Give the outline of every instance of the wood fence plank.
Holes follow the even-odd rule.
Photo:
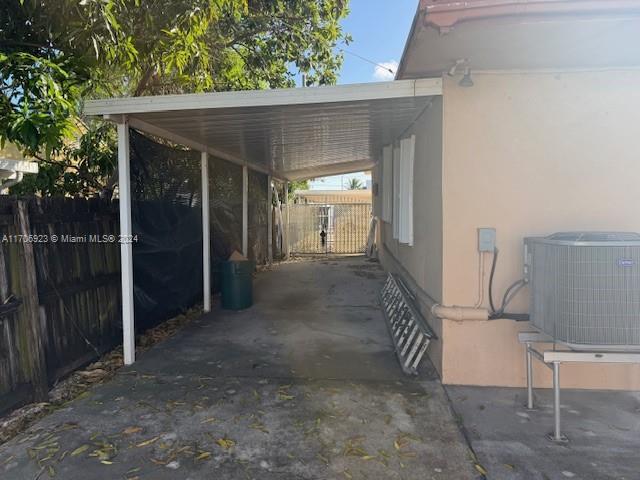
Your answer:
[[[21,267],[20,282],[20,297],[22,301],[22,306],[19,312],[20,319],[24,324],[26,337],[23,345],[26,346],[29,363],[28,368],[29,375],[34,391],[35,400],[44,402],[48,397],[48,390],[47,371],[44,352],[45,338],[40,318],[35,259],[33,243],[26,241],[18,242]],[[28,236],[31,232],[28,214],[28,200],[18,200],[16,206],[16,221],[18,234]]]

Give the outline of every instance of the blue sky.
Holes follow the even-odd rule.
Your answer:
[[[353,42],[344,49],[374,62],[394,68],[401,57],[404,47],[419,0],[350,0],[350,13],[343,23],[344,31],[351,34]],[[352,54],[345,53],[343,66],[338,83],[343,84],[373,82],[393,79],[391,74]],[[347,175],[328,177],[311,182],[311,189],[333,189],[340,190],[352,177],[359,178],[364,184],[370,176],[361,173]]]
[[[399,62],[418,4],[418,0],[350,0],[350,14],[343,22],[343,29],[353,37],[353,42],[344,49],[381,64]],[[376,75],[376,67],[352,54],[345,53],[345,60],[339,80],[341,84],[377,81],[388,79]]]

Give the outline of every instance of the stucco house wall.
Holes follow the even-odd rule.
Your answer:
[[[401,244],[393,238],[392,224],[381,222],[379,248],[380,257],[384,267],[388,270],[399,273],[410,283],[413,290],[438,302],[442,302],[442,251],[443,247],[442,226],[442,131],[443,105],[442,97],[435,97],[429,108],[419,117],[406,136],[416,134],[414,170],[414,246]],[[438,370],[442,373],[442,334],[440,322],[436,319],[431,318],[427,302],[422,302],[419,306],[440,339],[430,345],[428,352],[432,361]],[[375,210],[379,215],[382,196],[380,189],[380,194],[374,198]],[[373,180],[381,187],[379,169],[375,170]]]
[[[476,228],[485,226],[497,228],[497,244],[500,251],[494,290],[500,295],[509,284],[522,277],[523,237],[534,235],[546,235],[557,231],[592,230],[640,231],[640,87],[640,70],[629,69],[593,72],[537,73],[473,73],[473,88],[462,88],[452,79],[446,78],[444,88],[443,235],[443,302],[448,305],[472,305],[477,297],[478,252]],[[488,322],[444,322],[443,381],[449,384],[521,386],[525,383],[524,350],[517,342],[517,332],[527,325],[501,319]],[[562,386],[581,388],[640,389],[640,367],[625,365],[562,365]],[[510,311],[527,312],[528,294],[526,290],[516,299]],[[548,370],[537,365],[537,380],[549,385],[551,380]]]
[[[495,227],[500,252],[494,286],[495,296],[500,297],[507,286],[522,277],[523,237],[570,230],[615,230],[640,231],[640,124],[637,120],[640,107],[640,69],[591,72],[541,73],[474,72],[474,88],[460,88],[456,79],[444,78],[444,96],[437,99],[406,135],[416,134],[414,189],[414,246],[402,245],[392,238],[392,226],[383,222],[380,231],[380,257],[386,269],[402,274],[415,291],[445,305],[473,306],[478,297],[477,227]],[[434,319],[423,303],[423,313],[440,338],[428,350],[430,357],[446,384],[525,386],[524,350],[517,340],[517,331],[530,330],[527,323],[508,320],[460,322]],[[640,389],[640,367],[627,365],[565,364],[562,368],[562,383],[568,388]],[[535,385],[551,386],[550,370],[534,362]],[[508,310],[515,312],[528,312],[528,292],[525,288]],[[491,256],[486,254],[484,306],[488,308],[487,287]],[[381,192],[374,200],[379,207]],[[373,181],[381,179],[377,170]]]

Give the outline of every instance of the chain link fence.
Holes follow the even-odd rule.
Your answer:
[[[290,224],[291,252],[295,254],[365,254],[372,211],[371,203],[352,203],[346,204],[340,203],[326,204],[294,204],[290,206]]]

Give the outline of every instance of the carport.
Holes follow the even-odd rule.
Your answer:
[[[193,94],[97,100],[87,102],[84,111],[86,115],[102,117],[117,124],[120,214],[124,364],[132,364],[135,360],[135,331],[133,300],[133,272],[131,204],[129,127],[201,152],[202,205],[209,205],[209,181],[214,172],[209,172],[208,156],[214,156],[242,166],[243,172],[243,192],[242,235],[243,253],[247,253],[248,233],[248,170],[252,169],[267,175],[268,184],[332,175],[356,172],[373,168],[383,145],[392,143],[403,135],[430,104],[433,97],[442,94],[442,79],[416,79],[390,82],[310,88]],[[203,207],[203,263],[204,311],[211,310],[210,243],[209,211]]]

